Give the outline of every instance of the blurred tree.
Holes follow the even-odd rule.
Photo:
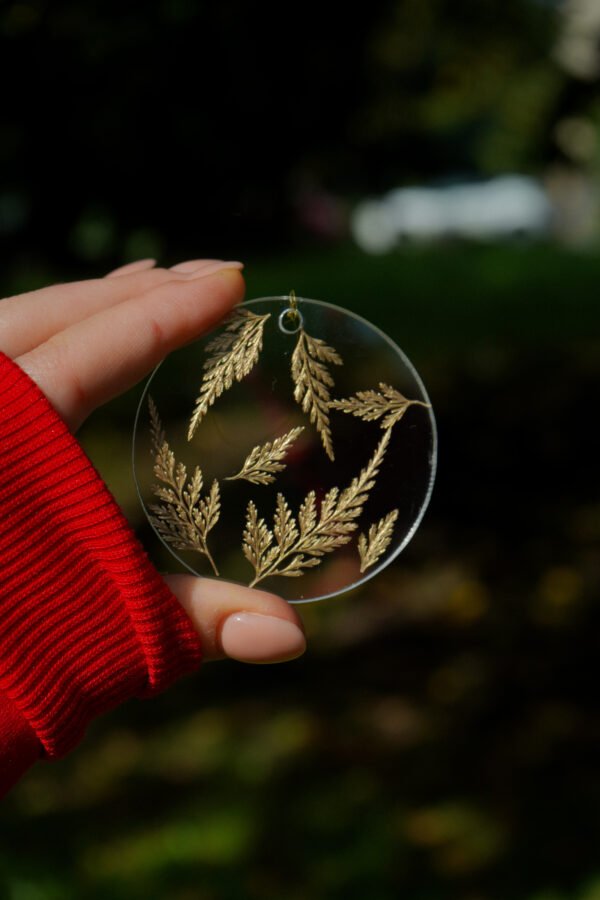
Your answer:
[[[115,3],[32,0],[8,4],[0,13],[2,44],[0,71],[3,84],[12,86],[4,95],[0,193],[11,191],[31,200],[26,239],[58,262],[74,257],[106,259],[122,252],[124,234],[155,228],[177,252],[217,251],[227,246],[277,244],[286,232],[286,185],[290,172],[303,160],[341,151],[345,143],[344,126],[358,87],[362,43],[381,4],[374,3],[360,18],[348,16],[342,3],[324,5],[311,0],[285,13],[229,0],[219,4],[156,0],[137,8]],[[4,249],[18,253],[23,241],[23,222]]]
[[[490,0],[425,0],[396,0],[390,3],[368,42],[368,93],[365,103],[354,119],[353,136],[365,149],[368,159],[379,158],[379,166],[367,166],[377,190],[407,179],[420,179],[466,171],[492,172],[539,167],[547,155],[548,124],[564,78],[549,56],[557,24],[551,9],[532,0],[508,0],[503,4]]]
[[[294,235],[294,197],[303,182],[350,196],[416,178],[429,178],[454,172],[536,167],[547,153],[547,132],[564,76],[549,56],[556,24],[552,5],[526,0],[375,0],[353,16],[341,2],[324,4],[311,0],[287,10],[229,0],[216,4],[186,0],[151,0],[142,6],[92,0],[83,4],[70,0],[13,0],[0,8],[0,76],[5,87],[0,155],[0,220],[6,257],[28,265],[41,255],[60,267],[110,262],[140,254],[233,253],[287,246]]]

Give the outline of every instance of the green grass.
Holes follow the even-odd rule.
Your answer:
[[[468,350],[474,342],[517,344],[521,346],[576,341],[593,333],[600,334],[600,256],[542,244],[506,245],[463,245],[434,248],[413,248],[379,257],[367,256],[349,245],[328,251],[271,260],[248,260],[246,274],[248,298],[284,294],[292,287],[299,296],[330,301],[365,316],[403,344],[408,344],[419,352]]]

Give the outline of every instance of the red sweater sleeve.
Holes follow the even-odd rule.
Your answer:
[[[0,798],[38,758],[63,757],[80,741],[90,720],[132,696],[147,697],[165,689],[176,678],[199,667],[201,645],[191,622],[150,562],[108,490],[80,446],[35,383],[15,364],[0,352]]]

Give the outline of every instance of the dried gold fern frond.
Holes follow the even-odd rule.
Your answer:
[[[206,352],[210,354],[203,366],[204,372],[200,390],[190,422],[187,438],[191,440],[200,422],[216,399],[236,381],[240,381],[247,376],[257,362],[262,346],[264,326],[271,314],[257,315],[246,309],[237,308],[234,312],[224,332],[218,335],[207,344]]]
[[[399,512],[397,509],[389,513],[369,528],[368,537],[363,533],[359,534],[358,545],[358,549],[361,562],[360,572],[364,573],[366,569],[374,565],[383,554],[388,547],[391,541],[394,525],[398,516]]]
[[[257,508],[251,500],[248,504],[246,523],[243,538],[243,553],[257,572],[261,571],[269,566],[278,552],[277,546],[273,547],[273,534],[267,527],[263,519],[258,519]]]
[[[177,460],[167,441],[156,405],[149,395],[150,426],[154,460],[154,474],[160,483],[153,486],[153,492],[161,503],[150,505],[151,515],[150,520],[160,536],[176,549],[196,551],[207,557],[216,575],[219,574],[207,545],[208,534],[216,524],[220,515],[220,495],[218,482],[214,480],[208,495],[201,496],[203,481],[201,469],[196,465],[193,475],[188,479],[186,466]]]
[[[151,395],[148,395],[148,400],[150,419],[151,443],[154,456],[165,441],[165,433],[158,412],[156,405]]]
[[[267,485],[275,481],[275,474],[284,470],[287,466],[282,461],[290,447],[304,429],[304,426],[298,426],[271,442],[254,447],[246,459],[241,469],[236,475],[228,477],[224,480],[234,480],[243,479],[255,484]]]
[[[292,357],[291,366],[292,377],[295,384],[294,397],[305,413],[309,413],[311,423],[315,424],[321,438],[325,450],[330,459],[334,461],[334,455],[329,424],[329,415],[330,389],[335,384],[326,364],[342,365],[343,361],[337,352],[320,339],[311,337],[301,328]]]
[[[381,423],[381,427],[385,429],[390,428],[400,420],[411,405],[430,406],[422,401],[408,399],[392,387],[382,382],[379,386],[379,391],[373,390],[358,391],[355,395],[347,399],[336,400],[329,402],[329,407],[354,415],[366,421],[372,421],[385,417]]]
[[[317,513],[315,491],[310,491],[300,507],[296,522],[283,495],[278,493],[273,529],[269,530],[263,518],[259,518],[254,502],[249,502],[243,541],[243,553],[255,570],[255,577],[249,586],[254,586],[266,578],[277,575],[295,577],[304,574],[303,569],[319,565],[323,556],[350,541],[352,533],[357,527],[357,520],[374,485],[390,439],[391,430],[387,430],[381,439],[373,456],[366,466],[347,488],[341,491],[336,487],[328,490]]]

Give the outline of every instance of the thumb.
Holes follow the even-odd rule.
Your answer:
[[[286,661],[300,656],[306,650],[306,642],[301,620],[291,605],[276,595],[229,582],[186,575],[170,575],[165,577],[166,583],[178,599],[201,637],[204,660],[212,660],[228,657],[249,663],[269,663]]]

